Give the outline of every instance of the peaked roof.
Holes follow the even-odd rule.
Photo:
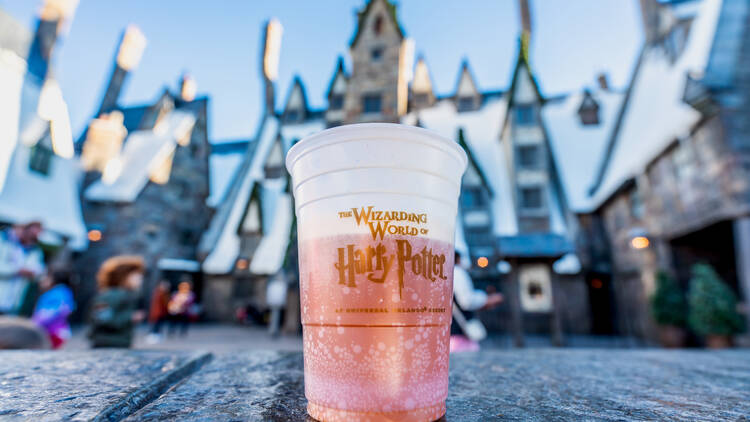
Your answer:
[[[468,59],[464,58],[461,63],[459,72],[454,91],[454,96],[458,95],[458,91],[459,91],[464,74],[467,74],[472,85],[477,95],[481,95],[480,91],[475,78],[469,64]]]
[[[604,159],[608,136],[614,125],[624,94],[620,92],[605,90],[590,91],[586,90],[571,94],[563,99],[548,101],[542,109],[541,113],[552,150],[552,155],[559,173],[569,208],[575,212],[590,212],[593,205],[588,195],[588,190],[592,183],[599,164]],[[599,123],[595,125],[583,125],[578,113],[581,105],[587,94],[599,105]]]
[[[432,80],[428,66],[425,59],[421,55],[418,59],[415,67],[414,76],[411,83],[412,91],[417,92],[434,92]]]
[[[675,58],[668,53],[660,42],[648,43],[644,46],[614,128],[608,141],[607,152],[591,192],[595,202],[601,204],[626,182],[642,171],[650,161],[676,140],[688,136],[693,127],[702,119],[701,114],[683,101],[685,83],[689,72],[704,72],[710,59],[722,7],[731,7],[730,3],[717,0],[702,0],[694,11],[695,15],[682,52]]]
[[[262,195],[260,194],[261,184],[256,183],[253,187],[250,197],[248,200],[241,217],[240,218],[239,223],[236,229],[238,234],[241,234],[246,219],[251,207],[254,202],[258,204],[258,208],[259,226],[260,234],[265,234],[264,225],[264,216],[262,200]]]
[[[350,47],[354,47],[358,40],[364,28],[364,23],[372,8],[372,7],[376,2],[381,1],[385,2],[387,14],[392,20],[398,34],[402,40],[404,37],[404,32],[400,25],[397,16],[397,12],[396,5],[387,0],[369,0],[365,6],[361,11],[357,12],[357,17],[358,19],[356,31],[350,43]]]
[[[479,163],[475,157],[471,147],[466,143],[465,138],[463,127],[459,127],[457,137],[457,141],[459,145],[463,148],[467,155],[469,161],[469,165],[475,168],[483,184],[488,190],[491,196],[495,195],[494,194],[493,190],[487,179],[483,170]]]
[[[540,103],[544,104],[545,100],[534,75],[529,60],[529,35],[524,32],[519,38],[518,46],[519,45],[517,58],[511,80],[511,84],[508,90],[508,109],[513,107],[517,90],[516,89],[520,74],[522,70],[526,71],[530,81]],[[506,113],[502,126],[503,130],[507,124],[509,113]]]
[[[330,98],[333,92],[337,78],[340,76],[345,78],[345,81],[348,81],[349,77],[345,71],[344,63],[344,59],[342,56],[338,56],[336,68],[327,88],[326,93],[326,98]]]
[[[308,101],[305,88],[300,76],[299,75],[295,75],[286,100],[284,107],[285,112],[288,108],[289,104],[295,92],[298,88],[302,96],[302,101],[303,109],[305,112],[309,111]]]
[[[266,115],[262,120],[253,142],[254,147],[248,150],[243,157],[243,161],[232,181],[225,198],[220,204],[207,230],[200,241],[199,254],[206,256],[203,262],[203,270],[210,274],[226,274],[232,270],[240,251],[240,240],[238,229],[242,223],[244,214],[255,187],[259,186],[261,196],[269,194],[261,200],[264,216],[274,215],[273,219],[264,222],[264,233],[268,233],[260,242],[266,245],[259,249],[266,260],[274,265],[282,265],[287,246],[281,239],[288,241],[293,216],[286,215],[287,210],[291,215],[294,211],[284,203],[291,203],[291,196],[288,191],[288,178],[276,180],[264,180],[263,169],[265,162],[275,143],[279,141],[286,152],[294,141],[321,130],[326,126],[322,119],[311,119],[303,122],[291,124],[280,124],[278,116]],[[256,267],[251,263],[251,273],[268,273],[268,266]],[[289,224],[282,224],[275,222],[280,218],[285,219]]]

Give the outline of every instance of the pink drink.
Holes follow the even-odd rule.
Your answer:
[[[444,414],[448,387],[448,350],[451,315],[453,244],[427,238],[386,237],[375,241],[370,234],[315,239],[300,245],[300,267],[306,269],[301,275],[302,318],[304,331],[305,382],[310,414],[317,419],[328,421],[374,420],[435,420]]]
[[[297,222],[305,371],[305,391],[310,416],[322,421],[431,421],[443,416],[448,392],[449,332],[451,319],[454,236],[460,178],[466,166],[466,155],[456,143],[422,129],[390,124],[364,124],[336,127],[304,139],[289,151],[285,164],[292,175]]]

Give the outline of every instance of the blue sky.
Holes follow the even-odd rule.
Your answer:
[[[165,85],[176,87],[180,74],[186,70],[197,80],[199,93],[211,96],[209,131],[212,141],[251,136],[259,120],[262,99],[259,58],[262,23],[270,17],[277,17],[284,27],[277,104],[284,102],[293,74],[299,74],[305,83],[311,105],[324,107],[324,92],[332,75],[338,55],[344,55],[348,62],[348,44],[354,32],[355,12],[364,5],[365,0],[278,0],[274,1],[136,0],[81,0],[71,28],[55,52],[55,71],[69,105],[74,132],[78,135],[96,109],[111,70],[116,45],[123,28],[130,23],[139,25],[149,41],[141,63],[131,76],[120,101],[124,105],[153,100]],[[621,88],[626,84],[642,39],[638,2],[634,0],[531,0],[533,30],[531,58],[544,95],[552,95],[593,86],[597,73],[607,71],[612,87]],[[417,52],[423,54],[428,63],[438,93],[447,94],[454,89],[461,59],[467,57],[481,89],[506,89],[516,51],[519,26],[516,0],[400,0],[397,13],[407,36],[415,40]],[[0,0],[0,7],[31,27],[40,0]]]

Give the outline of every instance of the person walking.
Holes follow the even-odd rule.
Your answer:
[[[137,256],[116,256],[106,260],[101,266],[97,274],[97,280],[99,291],[93,301],[91,316],[91,326],[89,337],[93,348],[128,348],[132,346],[134,325],[143,320],[144,312],[136,309],[138,293],[141,287],[145,270],[143,259]]]
[[[172,323],[170,326],[170,335],[179,329],[182,336],[186,336],[192,315],[193,306],[195,305],[195,296],[192,290],[192,284],[188,281],[183,281],[179,283],[177,292],[174,293],[169,303],[168,308]]]
[[[71,336],[71,330],[68,321],[68,316],[75,311],[76,307],[72,290],[70,288],[70,283],[71,277],[70,273],[63,271],[57,271],[51,275],[52,286],[42,294],[36,304],[32,318],[34,322],[46,331],[53,349],[59,349]]]
[[[479,351],[479,341],[486,336],[486,331],[480,320],[474,317],[474,312],[483,309],[491,309],[502,303],[504,297],[499,293],[490,293],[474,288],[473,282],[468,272],[464,267],[469,261],[464,262],[460,254],[456,251],[455,255],[453,284],[454,298],[453,321],[451,326],[450,347],[450,352]]]
[[[42,224],[36,221],[21,225],[16,225],[0,233],[0,314],[16,315],[30,317],[39,291],[38,282],[45,273],[44,255],[38,244],[38,238],[42,231]]]
[[[152,329],[146,339],[147,344],[155,344],[161,341],[161,330],[164,323],[168,321],[169,316],[169,312],[168,308],[170,300],[170,283],[165,280],[161,280],[154,289],[152,293],[148,319]]]

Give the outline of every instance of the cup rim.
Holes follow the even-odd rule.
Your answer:
[[[443,150],[458,161],[463,172],[467,168],[468,160],[466,153],[458,143],[430,130],[414,126],[395,123],[358,123],[339,126],[327,129],[305,137],[290,148],[286,156],[285,163],[287,170],[291,173],[294,166],[299,159],[308,153],[328,145],[378,138],[423,144]]]

